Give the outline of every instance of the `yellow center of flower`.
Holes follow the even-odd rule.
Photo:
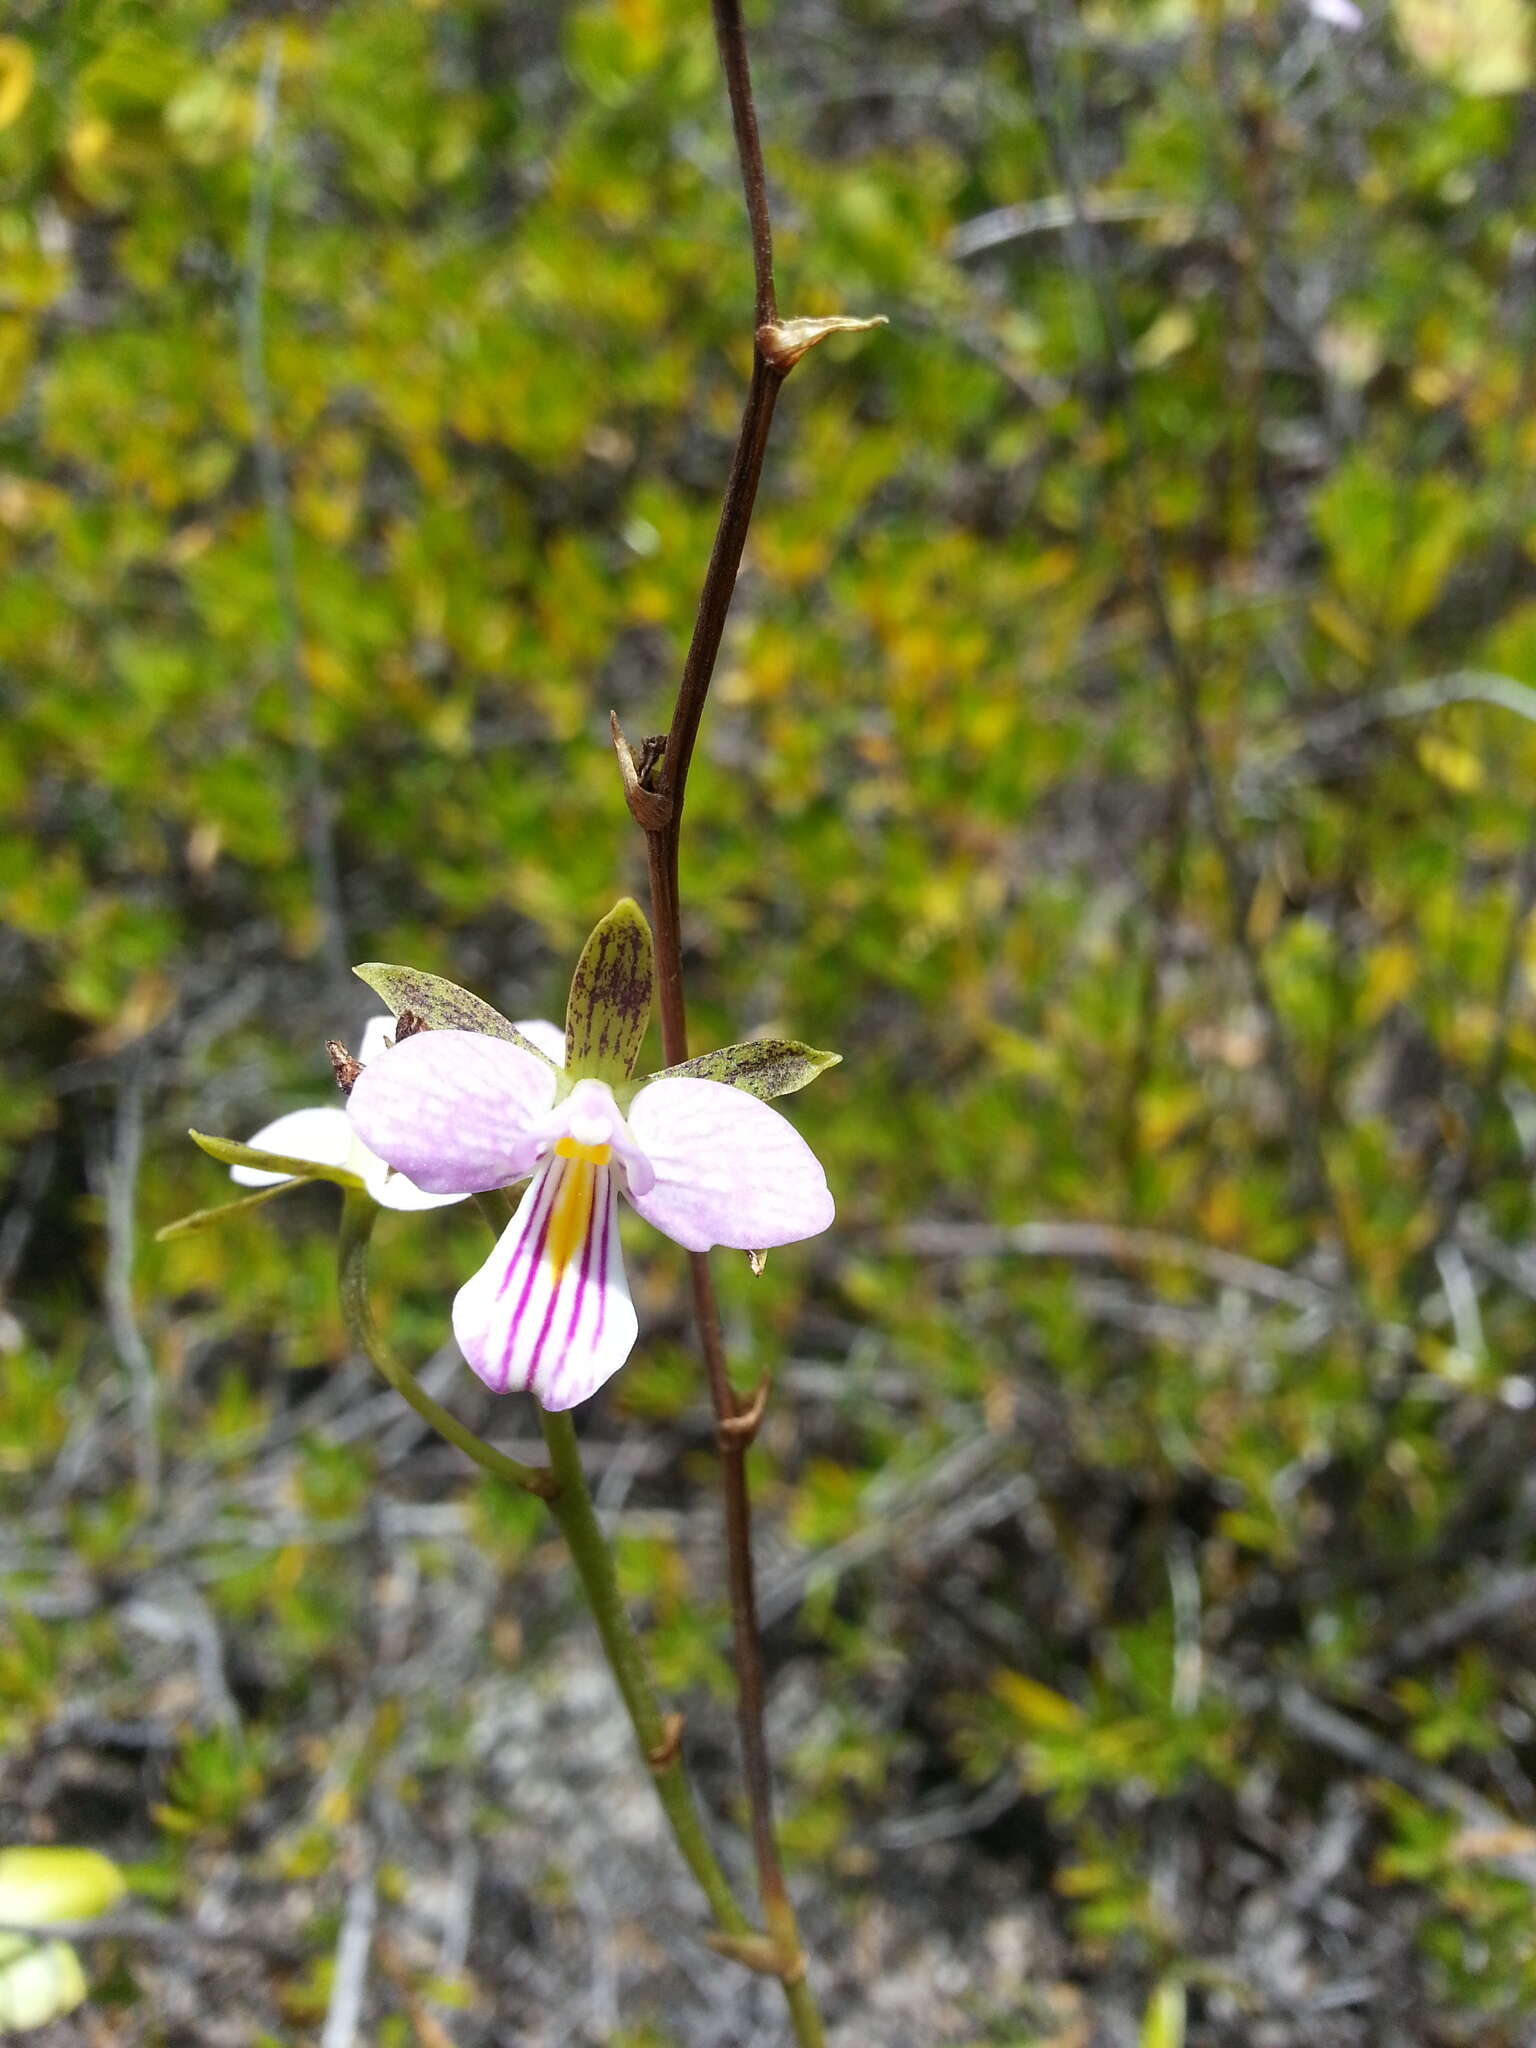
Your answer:
[[[582,1161],[593,1166],[603,1166],[609,1163],[611,1156],[611,1146],[607,1144],[591,1145],[583,1144],[568,1136],[560,1139],[554,1148],[556,1155],[562,1158]]]
[[[552,1267],[556,1285],[569,1262],[585,1240],[591,1224],[596,1187],[596,1169],[608,1164],[612,1154],[610,1145],[585,1145],[569,1137],[562,1137],[554,1147],[556,1157],[572,1163],[565,1168],[555,1196],[544,1253]]]

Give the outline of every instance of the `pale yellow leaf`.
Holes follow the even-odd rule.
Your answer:
[[[1182,1980],[1165,1977],[1154,1989],[1145,2012],[1140,2037],[1140,2048],[1183,2048],[1186,2025],[1186,1994]]]
[[[1394,13],[1399,34],[1412,57],[1429,72],[1470,95],[1491,95],[1521,91],[1531,82],[1531,19],[1526,0],[1394,0]]]
[[[18,38],[0,35],[0,130],[7,128],[19,118],[29,100],[35,80],[35,61],[29,46]]]
[[[1426,770],[1449,789],[1458,794],[1472,794],[1482,785],[1483,769],[1478,756],[1466,748],[1437,735],[1426,733],[1419,737],[1416,749],[1420,763]]]
[[[92,1919],[118,1903],[127,1888],[121,1873],[107,1857],[88,1849],[45,1847],[14,1847],[0,1851],[0,1924],[40,1927],[62,1920]]]
[[[1023,1674],[1005,1671],[997,1674],[993,1681],[993,1690],[1017,1717],[1031,1728],[1067,1732],[1079,1727],[1081,1720],[1081,1709],[1065,1696]]]
[[[87,1995],[86,1981],[77,1954],[68,1944],[57,1940],[37,1944],[10,1937],[0,1948],[0,2030],[24,2030],[39,2027],[78,2008]]]

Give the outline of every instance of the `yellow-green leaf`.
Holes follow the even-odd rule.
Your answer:
[[[155,1242],[168,1242],[218,1224],[229,1217],[256,1207],[286,1193],[300,1183],[298,1177],[291,1177],[271,1186],[258,1189],[243,1197],[195,1211],[162,1226],[155,1233]]]
[[[188,1134],[203,1151],[222,1164],[247,1167],[281,1174],[297,1179],[326,1180],[344,1187],[361,1188],[364,1184],[359,1176],[345,1168],[265,1151],[237,1141],[192,1130]]]
[[[1428,71],[1470,95],[1492,95],[1522,91],[1530,82],[1532,22],[1527,0],[1393,0],[1398,33],[1412,57]]]
[[[1484,778],[1482,763],[1477,755],[1467,748],[1438,734],[1424,733],[1419,736],[1416,747],[1419,760],[1426,770],[1449,789],[1459,795],[1469,795],[1481,788]]]
[[[86,1979],[75,1950],[63,1941],[30,1942],[18,1937],[0,1938],[0,2030],[26,2030],[43,2026],[79,2007],[87,1995]]]
[[[91,1919],[118,1903],[127,1887],[120,1871],[107,1857],[88,1849],[48,1847],[16,1847],[0,1850],[0,1924],[42,1927],[61,1920]]]
[[[36,65],[31,49],[24,41],[10,36],[0,36],[0,130],[7,128],[17,120],[27,105],[35,80]]]
[[[1140,2048],[1184,2048],[1187,2004],[1184,1984],[1179,1978],[1165,1977],[1155,1986],[1145,2012],[1140,2037]]]
[[[992,1689],[1017,1717],[1030,1728],[1068,1732],[1079,1728],[1082,1719],[1081,1708],[1062,1694],[1023,1674],[1005,1670],[994,1677]]]

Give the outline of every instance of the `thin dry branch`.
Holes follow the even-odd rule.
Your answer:
[[[752,244],[754,275],[753,372],[664,749],[647,775],[638,770],[624,778],[632,812],[646,834],[663,1050],[669,1064],[688,1058],[681,934],[679,849],[688,773],[734,590],[762,471],[778,392],[796,356],[780,347],[769,205],[740,0],[712,0],[714,24],[729,100]],[[764,1725],[764,1678],[756,1600],[746,1456],[751,1436],[729,1378],[708,1257],[690,1253],[690,1275],[698,1333],[714,1410],[721,1465],[740,1742],[760,1895],[791,2017],[803,2048],[823,2041],[820,2018],[805,1978],[805,1961],[779,1858],[774,1822],[772,1776]],[[646,790],[666,800],[663,815],[636,800]],[[616,732],[622,770],[625,744]]]
[[[154,1364],[140,1327],[132,1288],[136,1252],[136,1207],[143,1138],[144,1082],[142,1064],[136,1058],[131,1061],[118,1086],[110,1154],[103,1164],[107,1250],[104,1289],[108,1323],[114,1349],[128,1378],[134,1427],[135,1473],[144,1506],[151,1507],[158,1501],[162,1475],[159,1441],[159,1387]]]
[[[1330,1310],[1336,1302],[1333,1292],[1317,1282],[1226,1249],[1156,1230],[1085,1221],[1043,1221],[1003,1226],[937,1220],[916,1222],[894,1230],[889,1239],[895,1249],[936,1257],[977,1257],[1007,1255],[1181,1266],[1202,1273],[1220,1285],[1304,1311]]]
[[[378,1908],[378,1897],[372,1850],[365,1837],[359,1837],[359,1862],[350,1883],[335,1952],[331,1994],[321,2039],[321,2048],[352,2048],[358,2037],[366,2000],[368,1972]]]

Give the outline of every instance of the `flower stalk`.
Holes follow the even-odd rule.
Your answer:
[[[369,1196],[349,1188],[344,1195],[338,1254],[338,1277],[343,1316],[355,1344],[370,1360],[380,1374],[430,1428],[489,1475],[552,1502],[557,1484],[550,1472],[520,1462],[483,1440],[436,1401],[388,1346],[373,1316],[367,1281],[367,1258],[377,1207]]]
[[[583,1470],[571,1414],[541,1410],[539,1414],[557,1488],[550,1505],[567,1543],[590,1610],[662,1806],[680,1850],[707,1901],[722,1934],[734,1939],[753,1940],[753,1932],[708,1842],[680,1759],[681,1718],[662,1713],[640,1645],[618,1588],[612,1554],[597,1519]]]
[[[680,1758],[681,1720],[663,1711],[640,1643],[621,1598],[612,1554],[593,1508],[570,1415],[540,1412],[551,1464],[546,1468],[526,1466],[487,1443],[436,1402],[392,1351],[377,1328],[368,1291],[366,1260],[377,1208],[363,1193],[348,1191],[343,1209],[339,1258],[341,1300],[349,1333],[386,1381],[434,1431],[490,1475],[534,1493],[546,1502],[566,1541],[607,1660],[676,1843],[727,1942],[744,1944],[743,1954],[762,1939],[739,1904],[709,1842]],[[488,1219],[496,1226],[495,1206],[487,1203]]]
[[[842,317],[781,321],[777,310],[770,216],[740,0],[711,0],[751,232],[754,279],[753,361],[749,388],[668,732],[634,753],[614,719],[612,731],[627,803],[646,838],[654,942],[639,907],[625,899],[594,930],[574,976],[564,1032],[536,1021],[514,1025],[476,996],[418,970],[373,963],[355,971],[386,1000],[394,1017],[376,1019],[360,1060],[331,1047],[347,1108],[290,1112],[246,1145],[198,1140],[259,1194],[231,1206],[243,1208],[303,1179],[330,1178],[344,1189],[338,1282],[351,1337],[418,1417],[486,1473],[544,1499],[561,1530],[667,1821],[716,1921],[716,1952],[780,1980],[799,2048],[825,2043],[775,1834],[746,1459],[767,1403],[767,1381],[746,1401],[732,1387],[707,1251],[715,1245],[745,1250],[758,1271],[765,1249],[827,1229],[834,1210],[821,1168],[796,1131],[766,1105],[834,1063],[836,1056],[787,1040],[753,1041],[689,1059],[683,974],[679,871],[685,788],[760,484],[779,388],[798,359],[830,335],[879,324]],[[627,1358],[637,1331],[618,1235],[618,1196],[688,1251],[693,1302],[719,1446],[742,1763],[763,1925],[751,1924],[711,1848],[681,1762],[682,1716],[663,1712],[586,1485],[570,1409],[590,1396]],[[368,1294],[367,1259],[376,1207],[425,1208],[474,1195],[498,1239],[495,1252],[455,1297],[454,1328],[462,1352],[489,1387],[535,1395],[550,1464],[532,1467],[490,1446],[427,1393],[379,1334]],[[634,1078],[655,987],[666,1068]],[[525,1180],[528,1186],[514,1214],[504,1190]]]

